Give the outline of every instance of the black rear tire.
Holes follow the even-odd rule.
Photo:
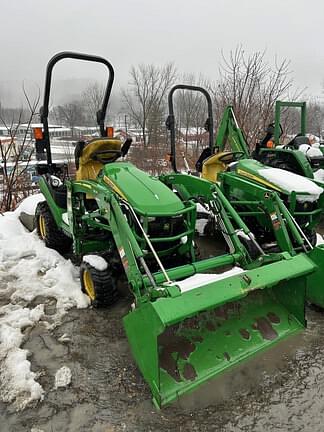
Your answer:
[[[82,291],[90,298],[91,303],[95,308],[112,306],[118,300],[119,294],[117,288],[116,279],[113,275],[113,271],[107,262],[107,268],[103,270],[99,270],[89,263],[82,260],[80,267],[80,278]]]
[[[46,201],[38,203],[36,208],[35,217],[35,222],[37,233],[40,239],[44,241],[46,246],[49,248],[54,249],[60,253],[63,254],[69,251],[71,247],[72,243],[72,239],[68,237],[58,228],[48,205]]]

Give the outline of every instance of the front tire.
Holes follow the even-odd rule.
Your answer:
[[[65,253],[69,251],[71,247],[72,240],[68,237],[58,228],[48,205],[47,202],[39,202],[36,208],[35,217],[35,222],[37,233],[40,239],[44,241],[46,246],[49,248],[57,250],[60,253]]]
[[[92,265],[88,262],[82,261],[80,268],[80,273],[81,289],[89,298],[93,307],[107,307],[113,305],[119,297],[115,278],[113,277],[113,272],[108,263],[106,268],[100,270]]]

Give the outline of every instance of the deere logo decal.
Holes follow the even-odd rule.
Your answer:
[[[93,189],[91,188],[93,187],[88,184],[82,182],[78,182],[79,185],[86,188],[91,189]]]
[[[127,201],[127,199],[125,195],[123,193],[118,187],[110,178],[105,175],[103,178],[104,182],[111,187],[114,191],[115,192],[126,201]]]
[[[259,183],[276,190],[280,192],[282,192],[282,190],[277,186],[253,174],[238,168],[237,173],[243,176],[253,180]]]

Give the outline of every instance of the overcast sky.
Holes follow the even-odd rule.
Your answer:
[[[0,0],[0,83],[6,81],[13,80],[19,82],[23,80],[43,84],[46,63],[54,53],[64,50],[72,50],[102,55],[110,60],[115,67],[117,86],[127,82],[130,65],[144,63],[162,64],[173,60],[180,72],[202,73],[213,80],[217,79],[221,50],[227,53],[241,43],[248,53],[266,49],[266,57],[273,63],[276,54],[279,59],[287,58],[291,60],[290,66],[297,88],[307,88],[306,92],[320,97],[324,73],[324,4],[323,0],[199,0],[51,0]],[[89,68],[72,67],[68,62],[64,67],[57,67],[56,77],[63,78],[96,76]]]

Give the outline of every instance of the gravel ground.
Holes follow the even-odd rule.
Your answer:
[[[50,332],[40,323],[32,329],[27,329],[25,347],[30,350],[33,369],[42,372],[39,381],[47,393],[43,401],[20,412],[14,412],[11,406],[0,405],[1,432],[39,431],[56,432],[162,431],[309,431],[320,431],[324,415],[323,401],[324,391],[324,357],[322,350],[324,339],[324,315],[311,310],[307,310],[309,325],[305,332],[280,344],[274,349],[267,352],[202,387],[192,394],[185,397],[178,403],[158,411],[152,406],[149,390],[132,360],[121,319],[130,306],[126,300],[122,300],[111,310],[71,310],[60,326]],[[55,372],[65,364],[72,372],[72,385],[61,389],[54,389]],[[49,302],[47,306],[49,314],[55,306]],[[65,334],[64,342],[60,339]]]
[[[130,301],[122,298],[113,308],[105,310],[87,309],[72,309],[63,318],[62,323],[53,330],[48,330],[42,321],[32,328],[25,328],[25,341],[23,347],[29,350],[32,369],[39,374],[38,380],[46,392],[44,400],[29,406],[23,411],[16,412],[12,405],[0,404],[0,432],[103,432],[128,431],[134,432],[163,431],[261,431],[323,431],[324,414],[324,313],[307,308],[308,328],[302,333],[279,344],[274,348],[233,369],[184,397],[178,402],[159,411],[153,407],[149,390],[133,361],[122,323],[122,317],[129,311]],[[71,384],[65,388],[55,388],[55,374],[63,366],[70,368],[72,376]],[[32,307],[44,303],[47,320],[56,312],[56,299],[39,297],[27,306]]]

